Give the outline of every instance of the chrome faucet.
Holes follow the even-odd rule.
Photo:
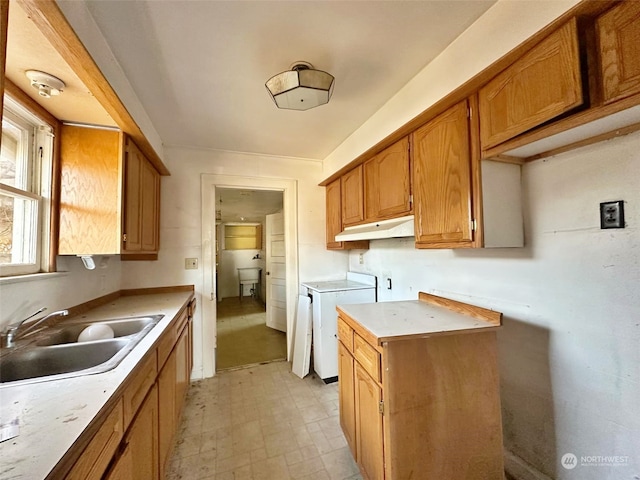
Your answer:
[[[2,341],[2,347],[10,348],[14,346],[15,341],[33,331],[37,326],[53,317],[60,316],[67,316],[69,312],[66,310],[62,310],[56,311],[35,320],[30,319],[46,310],[45,306],[31,315],[20,321],[9,325],[4,329],[1,335]],[[22,326],[29,321],[34,322],[27,326],[23,331],[19,331]]]

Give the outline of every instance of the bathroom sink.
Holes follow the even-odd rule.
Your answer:
[[[151,316],[133,317],[121,319],[112,319],[96,322],[66,323],[58,326],[47,336],[37,342],[36,345],[41,346],[45,346],[65,344],[77,342],[80,333],[89,325],[107,325],[113,330],[115,338],[124,337],[138,334],[143,331],[147,331],[153,327],[164,315],[155,315]]]
[[[66,323],[51,329],[51,333],[45,331],[41,340],[14,352],[5,353],[0,359],[0,386],[47,381],[106,372],[116,367],[152,328],[156,325],[163,315],[104,320],[97,322],[80,322]],[[77,342],[78,336],[88,325],[107,324],[114,330],[115,338],[82,342]]]

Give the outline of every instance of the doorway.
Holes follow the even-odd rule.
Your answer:
[[[259,285],[250,284],[241,288],[236,279],[233,295],[227,290],[230,286],[223,287],[223,267],[217,266],[222,260],[222,253],[216,254],[216,245],[219,249],[224,234],[218,226],[223,223],[222,210],[216,222],[216,210],[221,210],[216,199],[216,192],[228,190],[227,194],[244,192],[243,196],[248,197],[250,192],[270,191],[279,193],[282,203],[282,228],[281,247],[284,251],[285,263],[282,264],[284,284],[273,290],[278,290],[283,301],[284,323],[286,327],[286,357],[288,361],[291,355],[292,331],[298,287],[297,202],[297,184],[295,180],[208,174],[201,174],[202,200],[202,246],[203,274],[201,343],[203,363],[203,377],[213,376],[219,369],[216,363],[221,339],[218,330],[218,317],[225,318],[226,298],[234,298],[238,305],[241,301],[244,310],[240,310],[240,315],[251,316],[250,307],[263,309],[262,300],[268,306],[269,285],[267,272],[263,271]],[[233,223],[261,223],[249,215],[237,213]],[[266,269],[266,247],[263,258],[253,258],[258,252],[254,252],[250,259],[254,264],[262,260]],[[223,195],[222,205],[226,201]],[[266,231],[262,232],[266,240]]]
[[[286,359],[286,316],[280,304],[283,299],[281,295],[274,298],[272,293],[284,288],[284,271],[280,266],[284,266],[283,192],[279,190],[259,190],[248,188],[226,188],[218,187],[215,194],[216,210],[216,254],[217,316],[216,320],[217,342],[216,370],[220,371],[273,361]],[[275,320],[273,312],[280,313]],[[282,284],[272,285],[274,281]]]

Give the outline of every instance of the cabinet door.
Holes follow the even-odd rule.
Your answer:
[[[129,252],[138,252],[142,250],[141,226],[142,199],[140,190],[143,164],[144,160],[141,153],[135,145],[129,140],[126,147],[125,162],[124,195],[123,246],[123,250]]]
[[[338,341],[338,357],[339,401],[340,421],[345,437],[355,459],[356,457],[356,436],[355,413],[354,365],[354,359],[344,345]]]
[[[159,438],[159,456],[160,478],[165,478],[165,470],[169,455],[173,442],[173,438],[177,428],[176,407],[176,352],[174,349],[167,359],[162,370],[157,378],[158,390],[159,430],[158,434]]]
[[[413,163],[415,231],[416,247],[421,248],[444,246],[451,248],[457,246],[467,246],[473,240],[471,192],[471,155],[469,143],[469,127],[467,101],[462,101],[413,133]]]
[[[365,220],[372,221],[386,219],[408,214],[411,210],[410,195],[410,173],[409,150],[409,139],[406,137],[386,149],[364,164],[364,188]]]
[[[494,146],[583,104],[583,98],[577,26],[575,17],[563,27],[554,32],[530,51],[499,74],[479,91],[482,150]]]
[[[157,252],[158,248],[159,218],[159,198],[160,176],[148,161],[144,159],[141,166],[141,177],[140,181],[141,187],[141,203],[140,210],[141,214],[140,223],[141,250],[145,252]]]
[[[369,480],[384,480],[383,419],[380,407],[382,400],[382,390],[378,385],[356,361],[355,364],[355,388],[356,434],[357,454],[356,459],[364,474]]]
[[[640,1],[628,1],[618,5],[601,16],[597,21],[597,27],[601,61],[603,88],[605,102],[610,102],[640,92]]]
[[[67,125],[61,127],[60,144],[61,181],[60,192],[60,217],[58,254],[63,255],[94,254],[120,254],[121,217],[121,182],[123,150],[123,135],[115,131]]]
[[[184,327],[175,347],[176,363],[176,391],[175,414],[175,418],[178,419],[182,410],[184,399],[188,386],[189,381],[188,338],[188,328]]]
[[[158,389],[155,384],[147,396],[129,429],[124,441],[125,447],[124,451],[114,464],[105,479],[110,480],[159,480],[158,458]]]
[[[347,226],[364,221],[363,190],[363,167],[360,165],[342,176],[341,180],[342,226]]]
[[[326,243],[327,249],[338,249],[342,247],[342,242],[335,241],[335,236],[342,232],[342,220],[341,197],[341,179],[337,179],[326,186],[326,213],[327,217],[326,234]]]

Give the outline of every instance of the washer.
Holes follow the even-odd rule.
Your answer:
[[[362,274],[348,271],[346,279],[339,280],[301,283],[302,287],[306,288],[309,295],[312,299],[312,312],[313,338],[312,336],[314,369],[317,375],[326,383],[335,382],[338,378],[338,351],[337,328],[337,315],[336,306],[341,304],[376,303],[377,281],[375,275]]]

